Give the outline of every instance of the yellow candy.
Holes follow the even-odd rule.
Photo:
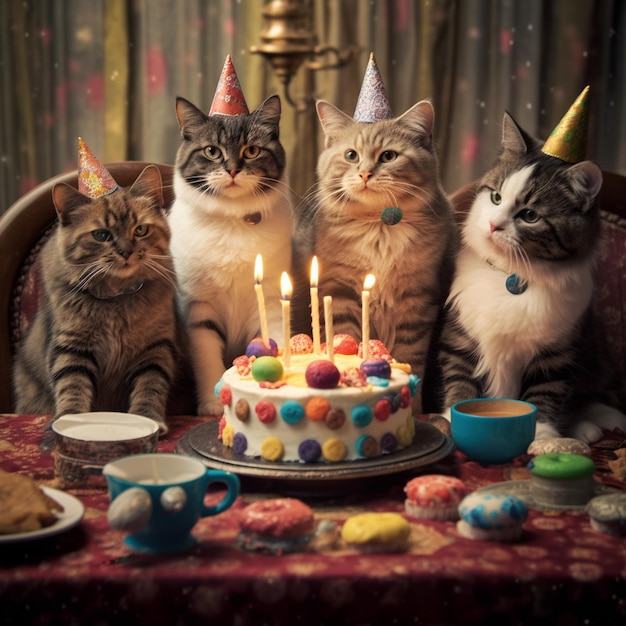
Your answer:
[[[232,447],[234,438],[234,434],[235,434],[233,426],[228,423],[224,428],[222,432],[222,440],[223,444],[229,447]]]
[[[348,518],[342,527],[341,536],[344,541],[355,544],[363,544],[371,542],[382,543],[404,540],[409,537],[411,530],[409,522],[400,514],[388,512],[380,513],[364,513]]]
[[[409,415],[407,418],[406,424],[410,434],[411,440],[412,441],[415,435],[415,420],[413,416]]]
[[[272,461],[279,461],[282,457],[284,453],[284,446],[280,439],[273,437],[267,437],[263,442],[261,446],[261,455],[265,460]]]
[[[405,424],[405,425],[398,427],[397,434],[398,444],[403,447],[409,446],[412,443],[414,434],[414,427],[412,428]]]
[[[327,461],[336,462],[342,461],[347,454],[347,449],[345,444],[341,440],[332,438],[326,441],[322,446],[322,452],[323,456]]]

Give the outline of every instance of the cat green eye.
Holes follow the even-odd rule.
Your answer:
[[[394,161],[397,157],[397,153],[391,150],[387,150],[383,152],[382,153],[379,158],[380,162],[384,163],[388,163]]]
[[[251,146],[246,146],[243,151],[243,154],[244,158],[249,159],[254,159],[259,156],[261,150],[258,146],[250,145]]]
[[[345,152],[344,157],[347,162],[354,163],[358,161],[358,153],[354,150],[350,149]]]
[[[516,216],[525,222],[530,224],[538,222],[540,218],[539,214],[535,211],[531,209],[524,209],[520,211]]]
[[[222,156],[222,152],[218,147],[214,146],[209,146],[204,149],[204,153],[206,157],[213,161],[219,160]]]
[[[135,228],[134,235],[137,237],[143,237],[147,235],[149,231],[149,226],[145,224],[141,224]]]
[[[495,205],[500,205],[502,201],[502,198],[499,192],[495,191],[491,191],[491,197],[490,195],[491,202]]]
[[[107,230],[103,229],[99,229],[92,232],[94,239],[99,242],[103,242],[112,240],[112,234]]]

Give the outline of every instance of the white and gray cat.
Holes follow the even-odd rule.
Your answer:
[[[453,210],[440,184],[437,157],[433,139],[434,109],[426,99],[416,104],[399,117],[368,123],[356,121],[329,103],[317,102],[317,112],[325,134],[325,148],[318,160],[318,181],[313,193],[313,203],[299,213],[294,250],[300,270],[313,254],[317,255],[320,269],[319,282],[320,301],[325,295],[333,296],[334,334],[347,333],[361,340],[361,293],[365,276],[371,273],[377,278],[370,299],[370,336],[383,342],[397,360],[411,364],[414,373],[422,377],[433,328],[448,291],[456,248],[457,236]],[[419,394],[413,408],[419,412],[421,408]],[[306,302],[306,294],[299,293],[294,296]],[[298,311],[306,309],[300,303]]]
[[[254,264],[257,254],[261,254],[263,262],[263,284],[270,337],[281,340],[280,274],[291,269],[292,204],[287,181],[285,151],[279,140],[280,100],[276,95],[268,98],[252,113],[244,115],[205,114],[184,98],[177,98],[176,111],[182,137],[176,160],[174,180],[175,200],[168,217],[172,233],[171,248],[179,285],[179,300],[189,333],[191,358],[197,389],[197,412],[201,415],[221,415],[224,409],[215,395],[215,385],[234,358],[244,353],[248,342],[261,334],[255,290]]]
[[[438,360],[440,378],[433,377],[426,382],[441,386],[440,409],[449,420],[449,409],[456,401],[476,397],[515,397],[534,403],[538,409],[536,437],[571,436],[591,443],[601,437],[601,427],[626,429],[626,418],[619,408],[617,382],[602,350],[601,335],[592,314],[595,263],[601,239],[601,225],[597,199],[603,181],[600,168],[588,160],[572,165],[541,152],[541,144],[522,130],[508,113],[503,120],[503,150],[494,165],[482,178],[462,231],[462,247],[456,263],[456,274],[445,310]]]

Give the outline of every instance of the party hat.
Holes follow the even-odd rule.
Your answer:
[[[96,198],[111,193],[117,189],[118,185],[104,165],[98,160],[80,136],[78,139],[78,190],[85,195],[91,198]]]
[[[391,119],[393,116],[386,91],[373,52],[370,56],[363,80],[356,107],[353,117],[357,122],[374,122],[382,120]]]
[[[233,116],[250,114],[230,55],[227,55],[216,90],[209,114],[209,115],[218,114],[231,115]]]
[[[543,153],[560,159],[569,163],[577,163],[585,160],[586,156],[588,121],[589,86],[586,86],[576,100],[554,129],[546,141],[542,149]]]

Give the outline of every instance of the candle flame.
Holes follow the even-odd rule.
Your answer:
[[[292,295],[292,285],[289,277],[287,272],[283,271],[281,275],[281,286],[282,298],[285,300],[289,300]]]
[[[263,267],[262,256],[261,254],[257,254],[255,262],[254,275],[255,280],[257,284],[261,283],[263,279]]]
[[[317,289],[318,283],[318,276],[319,272],[318,267],[318,261],[317,256],[314,256],[312,260],[311,266],[310,281],[310,286]]]
[[[367,290],[371,289],[374,285],[376,280],[375,276],[373,274],[369,274],[365,277],[363,287],[366,291]]]

